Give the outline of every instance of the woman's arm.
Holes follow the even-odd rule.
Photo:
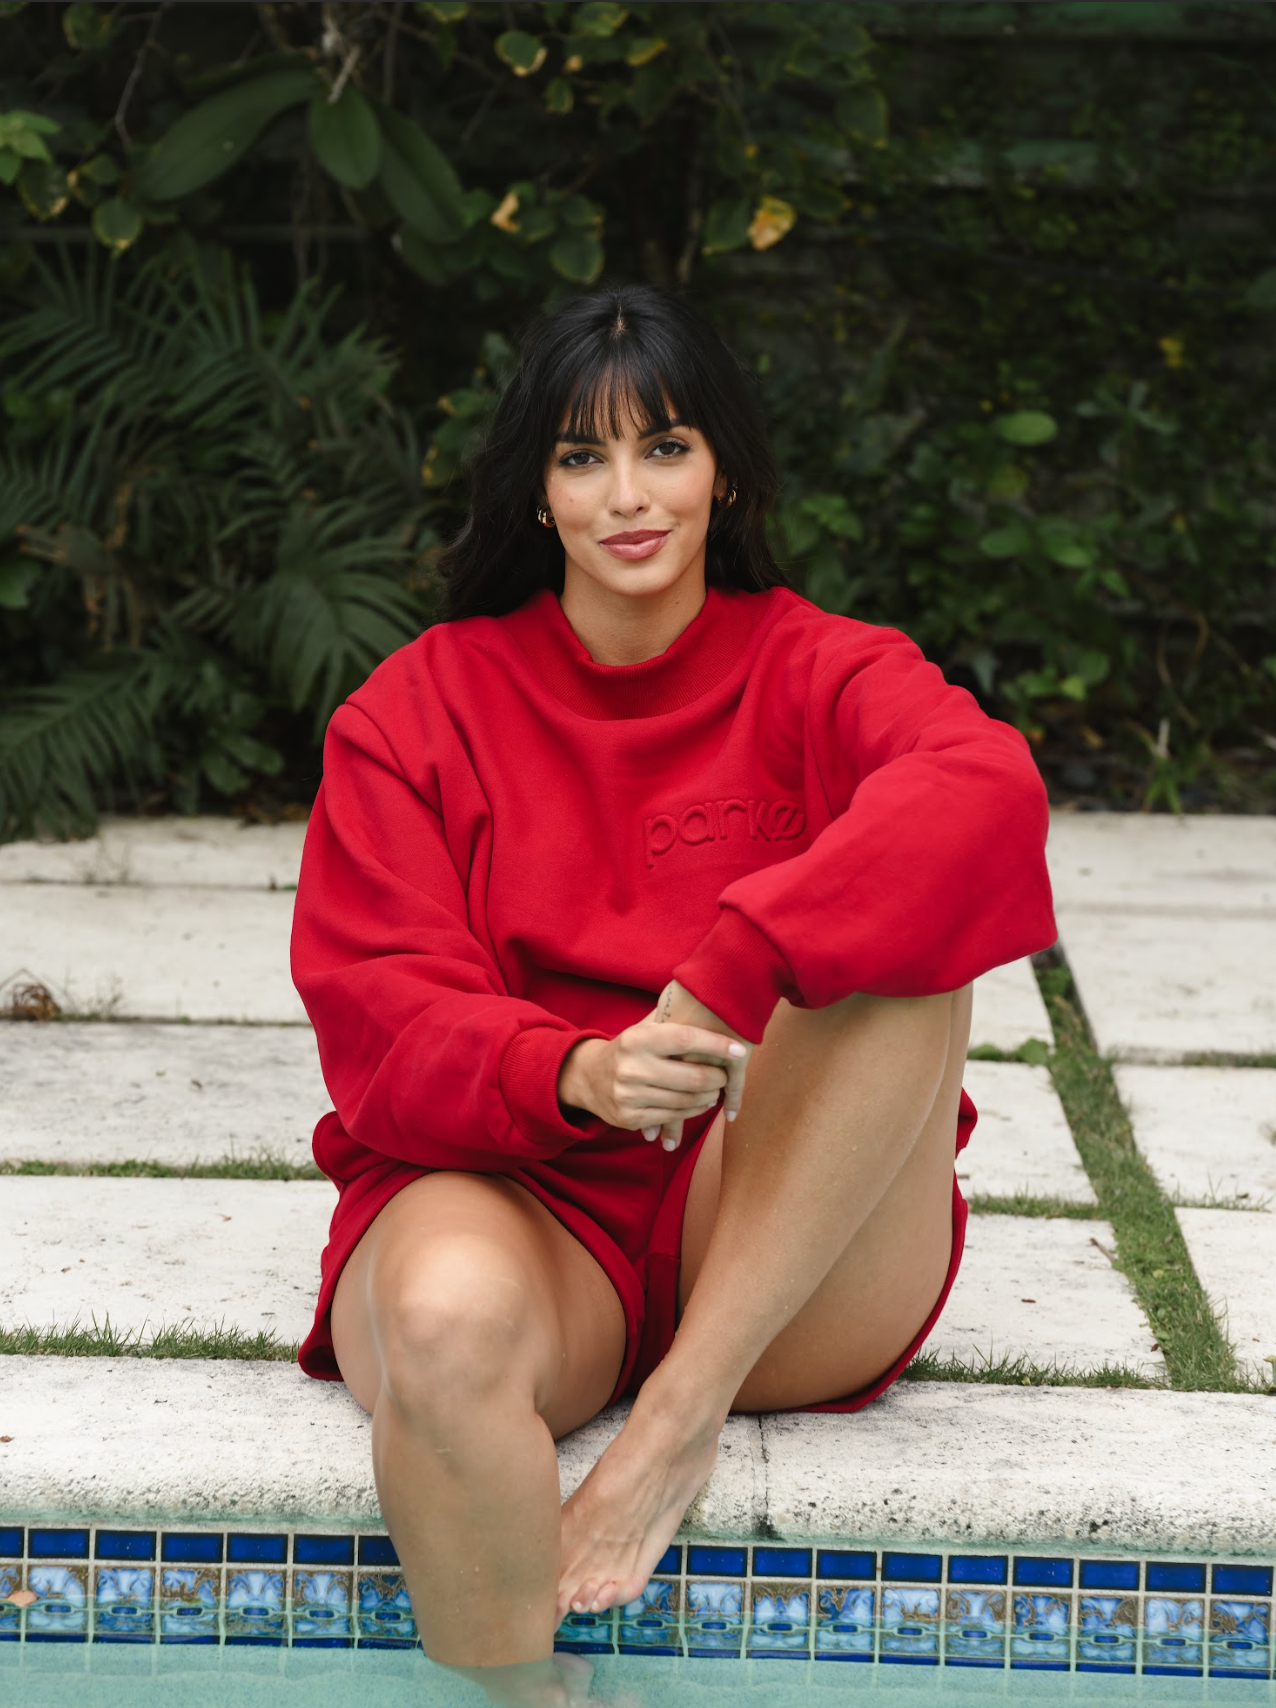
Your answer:
[[[324,748],[324,777],[309,821],[294,912],[291,947],[292,977],[315,1029],[324,1076],[340,1122],[356,1141],[376,1151],[422,1165],[481,1170],[508,1167],[512,1159],[540,1159],[607,1129],[595,1115],[564,1116],[557,1091],[562,1060],[579,1041],[608,1035],[574,1026],[536,1004],[510,996],[489,953],[469,929],[463,887],[447,846],[441,816],[406,779],[382,730],[361,708],[347,701],[330,720]]]
[[[809,682],[805,730],[833,818],[802,853],[734,881],[719,896],[719,918],[690,955],[672,969],[672,976],[743,1036],[757,1042],[780,995],[798,1007],[821,1008],[856,991],[885,996],[917,997],[958,989],[991,968],[1053,944],[1057,935],[1045,857],[1049,800],[1026,739],[1011,726],[987,716],[969,692],[951,685],[910,639],[898,631],[849,622],[822,645]]]

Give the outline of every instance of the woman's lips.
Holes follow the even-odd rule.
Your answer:
[[[601,542],[604,548],[619,558],[630,561],[648,558],[660,549],[668,535],[668,530],[657,533],[648,532],[644,535],[635,536],[619,536]]]

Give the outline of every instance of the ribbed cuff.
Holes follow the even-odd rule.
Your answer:
[[[577,1043],[588,1038],[606,1038],[610,1035],[599,1031],[542,1025],[529,1027],[517,1033],[504,1050],[499,1067],[499,1084],[513,1121],[529,1144],[552,1156],[579,1140],[600,1137],[610,1129],[603,1119],[593,1114],[580,1126],[564,1118],[558,1100],[558,1080],[564,1058]]]
[[[727,905],[720,908],[717,922],[683,962],[673,968],[670,976],[744,1038],[756,1044],[761,1043],[767,1023],[781,995],[792,1001],[797,993],[787,961],[780,955],[767,937],[735,909]]]

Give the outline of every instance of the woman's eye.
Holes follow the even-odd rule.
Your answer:
[[[586,451],[577,451],[568,454],[560,459],[560,466],[571,468],[588,466],[584,463],[575,461],[576,458],[587,458],[592,454]]]
[[[688,451],[689,447],[681,442],[671,439],[662,441],[653,448],[653,452],[670,452],[671,456],[658,458],[658,460],[669,460]]]

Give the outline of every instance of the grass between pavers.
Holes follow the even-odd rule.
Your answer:
[[[1111,1065],[1096,1048],[1068,966],[1057,949],[1033,958],[1039,984],[1056,1036],[1047,1066],[1099,1204],[1090,1214],[1111,1224],[1115,1237],[1114,1266],[1127,1277],[1155,1335],[1174,1389],[1256,1393],[1270,1391],[1265,1383],[1238,1375],[1231,1347],[1211,1309],[1194,1270],[1170,1200],[1135,1144],[1127,1113],[1119,1098]]]
[[[45,1355],[75,1357],[126,1357],[160,1359],[208,1359],[295,1362],[299,1343],[284,1342],[270,1330],[249,1333],[220,1325],[212,1329],[201,1329],[188,1322],[162,1328],[147,1338],[144,1329],[116,1329],[108,1318],[100,1325],[94,1317],[88,1329],[76,1322],[56,1330],[29,1324],[13,1328],[0,1328],[0,1355]]]
[[[47,1162],[33,1159],[0,1161],[0,1176],[27,1176],[227,1179],[283,1181],[315,1181],[327,1178],[314,1164],[294,1164],[273,1153],[265,1151],[246,1157],[230,1155],[207,1163],[196,1162],[175,1166],[147,1160],[132,1159],[106,1162]]]

